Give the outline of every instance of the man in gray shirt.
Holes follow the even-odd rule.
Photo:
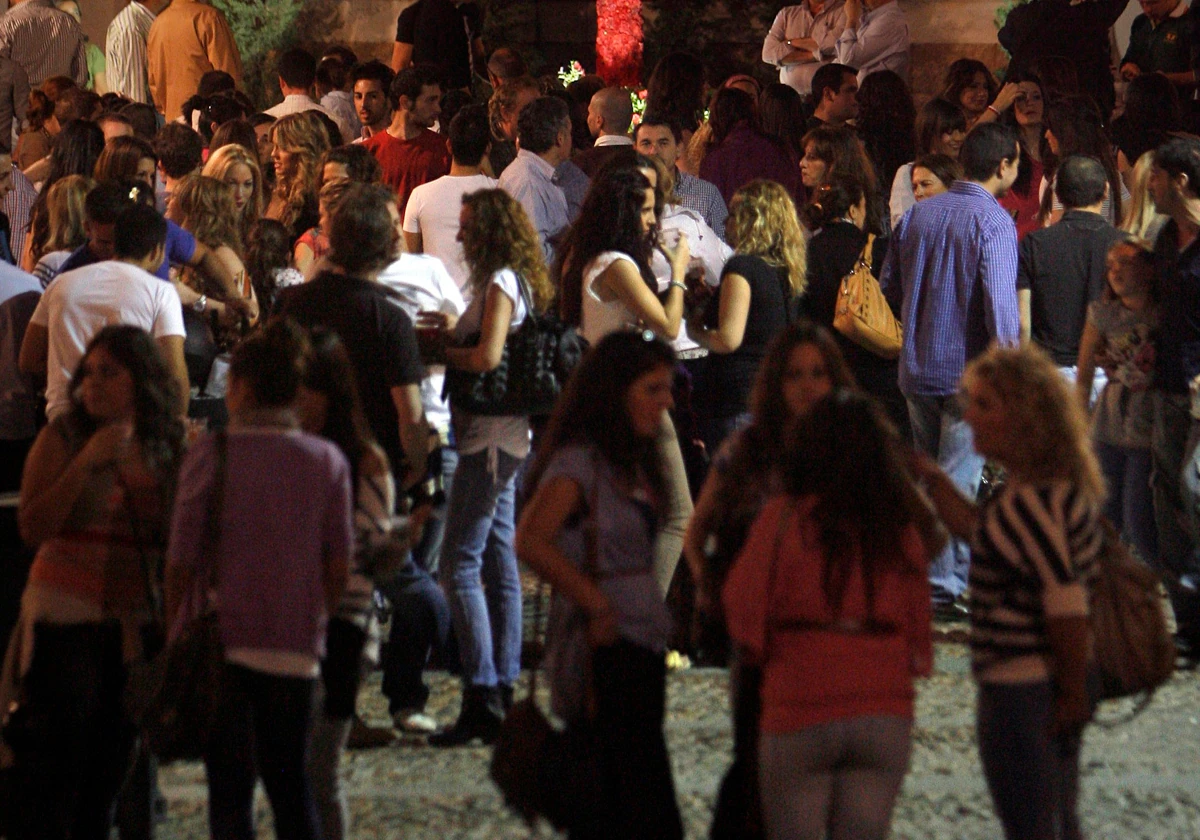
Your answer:
[[[548,264],[553,261],[557,239],[569,225],[568,205],[563,190],[552,181],[557,166],[569,158],[572,147],[571,122],[567,105],[560,98],[540,97],[522,109],[518,121],[518,153],[516,159],[504,170],[499,179],[499,185],[521,204],[538,234]]]

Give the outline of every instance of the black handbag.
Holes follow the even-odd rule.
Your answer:
[[[184,627],[173,642],[163,648],[165,619],[158,576],[142,546],[135,518],[135,538],[139,545],[149,601],[154,620],[144,631],[145,660],[131,666],[124,697],[125,710],[141,729],[153,754],[163,761],[195,760],[203,757],[215,725],[222,688],[224,667],[224,649],[221,641],[217,613],[203,610]],[[192,594],[203,602],[216,569],[227,464],[227,435],[220,431],[215,438],[217,459],[213,489],[209,499],[204,540],[206,566],[197,572]]]
[[[517,274],[517,282],[526,310],[526,317],[518,328],[507,337],[500,363],[492,370],[482,373],[473,373],[451,367],[447,369],[443,396],[448,396],[453,406],[471,414],[487,416],[534,416],[550,414],[569,376],[587,349],[587,343],[574,328],[563,323],[553,314],[538,314],[525,281]],[[467,347],[479,342],[478,332],[468,340]]]

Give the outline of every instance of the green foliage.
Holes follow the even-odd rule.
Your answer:
[[[705,3],[694,0],[646,0],[645,56],[643,82],[647,79],[656,62],[665,55],[674,51],[685,51],[704,58],[707,62],[732,65],[739,64],[753,72],[759,70],[762,40],[779,10],[785,3],[778,0],[727,0],[715,3]]]
[[[211,0],[212,4],[224,14],[231,27],[240,52],[244,70],[244,89],[253,101],[262,108],[280,99],[273,66],[274,57],[279,51],[291,47],[298,41],[296,23],[300,13],[308,3],[304,0]]]

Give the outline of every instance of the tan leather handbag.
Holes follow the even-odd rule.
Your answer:
[[[842,279],[835,308],[833,327],[848,339],[881,357],[888,359],[897,359],[901,349],[903,336],[901,323],[893,314],[871,269],[871,257],[875,236],[869,233],[866,245],[852,271]]]

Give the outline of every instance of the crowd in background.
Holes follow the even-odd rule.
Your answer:
[[[213,732],[204,754],[212,837],[254,837],[253,788],[262,779],[280,838],[352,837],[339,765],[347,746],[389,743],[397,730],[446,748],[498,738],[520,690],[524,636],[522,565],[553,586],[543,659],[557,716],[591,743],[599,805],[579,808],[571,837],[682,838],[663,726],[667,650],[732,668],[735,758],[715,807],[713,836],[886,838],[912,746],[914,680],[932,672],[931,620],[969,621],[982,767],[1007,838],[1076,838],[1079,745],[1096,703],[1087,629],[1088,595],[1106,518],[1167,587],[1182,655],[1200,652],[1197,449],[1200,413],[1200,138],[1194,135],[1200,30],[1184,0],[1142,0],[1127,54],[1115,61],[1108,34],[1128,0],[1034,0],[1013,10],[999,37],[1013,59],[1003,72],[968,58],[951,63],[939,97],[913,100],[908,25],[896,0],[807,0],[781,10],[762,46],[776,83],[749,72],[711,80],[701,58],[673,52],[655,65],[638,118],[629,92],[588,74],[568,85],[531,75],[518,49],[484,44],[476,4],[418,0],[400,15],[391,63],[360,59],[346,46],[282,51],[275,60],[281,102],[263,111],[243,93],[237,47],[222,13],[196,0],[129,2],[100,48],[84,38],[75,1],[21,0],[0,21],[0,490],[18,495],[1,615],[0,710],[5,710],[0,831],[15,839],[154,836],[155,759],[121,701],[128,672],[153,653],[146,626],[169,631],[215,609],[224,653]],[[454,383],[507,366],[514,342],[550,321],[573,328],[590,346],[550,413],[479,408]],[[884,350],[846,331],[849,278],[874,284],[903,337]],[[429,715],[424,670],[434,662],[462,677],[461,709],[452,723]],[[394,728],[370,729],[354,713],[365,673],[378,667]]]

